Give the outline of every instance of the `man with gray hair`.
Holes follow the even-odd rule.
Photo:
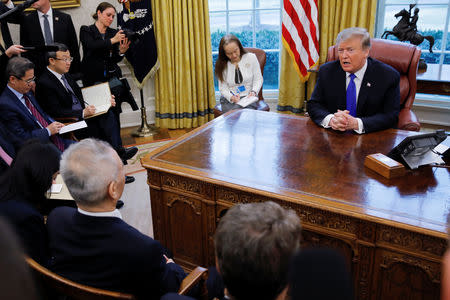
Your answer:
[[[180,283],[186,275],[183,270],[164,254],[165,250],[160,243],[143,234],[123,221],[120,213],[116,208],[116,202],[122,194],[125,182],[123,163],[115,151],[105,142],[93,139],[86,139],[69,147],[63,154],[60,165],[60,172],[79,209],[64,207],[55,208],[49,215],[47,223],[51,256],[50,268],[55,272],[78,283],[105,289],[134,294],[137,298],[158,299],[164,293],[178,290]]]
[[[220,221],[215,234],[216,267],[223,279],[228,299],[239,300],[255,299],[262,300],[273,300],[284,299],[286,295],[288,282],[288,273],[291,257],[299,250],[301,237],[301,228],[300,219],[293,210],[285,209],[273,202],[268,201],[262,203],[240,204],[233,206]],[[191,299],[187,297],[170,294],[165,296],[160,300]]]
[[[353,27],[345,29],[338,34],[336,41],[338,52],[339,60],[326,63],[320,67],[317,82],[307,108],[311,119],[318,125],[340,131],[352,130],[360,134],[396,127],[400,108],[400,92],[399,87],[400,75],[395,69],[379,61],[369,57],[370,43],[370,36],[365,28]]]

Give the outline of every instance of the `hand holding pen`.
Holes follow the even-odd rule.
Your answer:
[[[231,96],[230,100],[232,103],[236,103],[239,102],[240,98],[239,93],[237,94],[233,93],[233,91],[230,91],[231,95],[232,93],[232,98]]]

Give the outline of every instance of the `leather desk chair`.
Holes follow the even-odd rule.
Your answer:
[[[405,130],[416,131],[420,131],[420,124],[415,114],[411,109],[415,98],[417,87],[417,78],[416,80],[419,58],[420,60],[421,50],[415,46],[410,44],[389,40],[372,38],[371,41],[371,48],[369,54],[369,56],[385,63],[397,70],[400,74],[400,110],[397,128]],[[337,46],[335,45],[328,48],[327,62],[339,59],[338,58]]]
[[[256,48],[247,48],[243,48],[248,52],[254,53],[256,56],[260,65],[262,76],[264,73],[264,69],[266,61],[266,54],[264,50]],[[268,111],[270,110],[269,106],[264,101],[264,99],[262,93],[263,87],[261,87],[260,92],[259,90],[258,97],[259,99],[257,103],[258,107],[257,110]],[[214,114],[215,118],[223,114],[222,107],[220,103],[218,103],[214,108]]]

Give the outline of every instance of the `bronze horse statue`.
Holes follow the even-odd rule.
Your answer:
[[[408,41],[412,44],[417,46],[422,43],[425,39],[429,41],[429,49],[430,53],[433,53],[432,48],[435,42],[433,36],[424,36],[417,32],[417,29],[415,23],[418,17],[417,14],[419,10],[416,7],[415,14],[416,12],[415,18],[415,22],[412,24],[410,21],[410,14],[407,10],[403,9],[395,15],[396,18],[401,17],[400,21],[394,27],[392,31],[387,30],[382,34],[381,38],[386,38],[390,35],[394,35],[398,40],[403,41]]]

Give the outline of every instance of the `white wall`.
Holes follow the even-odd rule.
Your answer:
[[[62,11],[71,15],[78,38],[79,36],[79,28],[83,25],[91,25],[94,21],[92,14],[94,13],[97,6],[103,0],[81,0],[81,6],[77,8],[62,9]],[[154,87],[154,79],[149,79],[146,83],[143,89],[144,98],[147,114],[147,119],[149,123],[154,123],[155,110]],[[132,111],[130,106],[125,102],[122,106],[123,111],[121,115],[121,121],[122,127],[127,127],[141,124],[140,110],[136,111]],[[130,69],[123,63],[120,64],[124,76],[128,78],[129,83],[132,88],[132,92],[136,101],[140,108],[140,94],[131,77]],[[20,40],[19,35],[19,26],[14,24],[9,24],[9,26],[14,43],[19,43]],[[116,6],[117,10],[120,11],[121,7],[118,2],[110,0],[110,3]],[[111,27],[116,27],[116,20]],[[80,54],[82,57],[82,51],[80,46]]]

